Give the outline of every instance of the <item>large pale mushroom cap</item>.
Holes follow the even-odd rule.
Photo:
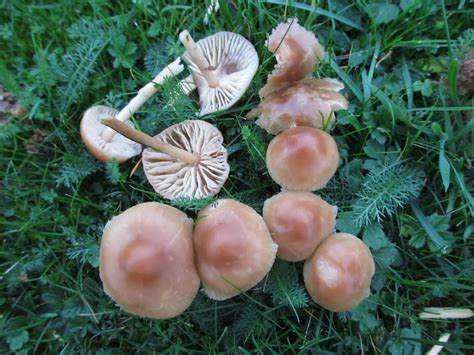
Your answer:
[[[312,255],[322,240],[334,232],[336,221],[337,208],[329,204],[316,195],[310,192],[296,192],[284,191],[266,200],[263,209],[263,217],[268,227],[273,239],[278,245],[278,251],[277,256],[284,260],[293,262],[305,260]]]
[[[251,43],[241,35],[230,32],[220,32],[200,40],[196,43],[201,50],[208,63],[210,64],[210,68],[214,69],[218,77],[218,85],[215,87],[210,87],[208,83],[197,66],[186,52],[182,57],[188,64],[199,92],[200,102],[200,116],[226,109],[235,104],[242,96],[248,87],[258,68],[259,62],[257,52]]]
[[[330,127],[335,120],[335,116],[334,112],[343,109],[347,109],[348,105],[346,98],[337,92],[344,88],[344,85],[336,79],[306,79],[290,85],[270,94],[263,99],[258,108],[260,116],[256,123],[268,132],[272,134],[277,134],[289,128],[297,126],[304,126],[320,128]]]
[[[187,120],[167,128],[154,137],[164,142],[200,156],[200,162],[194,166],[176,159],[164,153],[148,148],[143,151],[143,167],[148,180],[158,194],[168,199],[185,198],[202,198],[213,196],[218,193],[227,179],[229,172],[229,166],[227,162],[227,151],[223,145],[223,137],[220,131],[213,125],[201,120]]]
[[[277,246],[272,239],[263,218],[248,206],[233,200],[224,199],[217,201],[200,212],[197,219],[193,237],[195,252],[196,264],[207,295],[211,298],[217,300],[222,300],[230,298],[254,286],[265,277],[274,263]]]
[[[119,112],[109,107],[100,105],[91,107],[85,112],[80,125],[80,131],[81,137],[89,152],[99,160],[105,162],[114,158],[120,163],[125,161],[136,155],[140,154],[142,149],[141,145],[127,138],[120,134],[114,134],[110,141],[106,141],[102,136],[103,131],[108,128],[99,121],[104,118],[115,117]],[[126,122],[131,126],[133,126],[132,122]]]
[[[316,250],[312,257],[306,260],[303,273],[305,285],[311,297],[316,303],[329,310],[337,312],[348,311],[354,308],[370,294],[370,283],[375,271],[374,261],[371,252],[361,240],[353,235],[346,233],[336,233],[324,240]]]
[[[186,310],[196,296],[200,282],[195,266],[192,239],[193,222],[184,213],[170,206],[153,202],[149,202],[132,207],[113,219],[105,227],[101,243],[99,269],[105,292],[121,307],[127,312],[144,317],[163,319],[174,317]]]
[[[274,29],[267,42],[267,47],[269,51],[275,53],[277,64],[274,70],[268,77],[267,83],[259,92],[261,98],[289,83],[297,81],[310,76],[318,62],[324,57],[324,49],[320,44],[314,34],[298,24],[296,18],[290,18],[286,23],[281,23]]]
[[[338,149],[335,141],[332,136],[322,130],[310,127],[294,127],[283,132],[273,138],[268,147],[266,157],[266,162],[269,173],[273,180],[286,190],[301,191],[313,191],[324,187],[337,170],[339,155]]]

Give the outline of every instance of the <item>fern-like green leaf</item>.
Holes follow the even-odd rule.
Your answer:
[[[281,260],[277,260],[274,265],[270,273],[263,291],[271,295],[272,301],[275,305],[291,306],[296,313],[296,308],[306,307],[308,304],[308,297],[305,288],[298,282],[299,276],[294,263],[288,263]]]
[[[110,183],[115,184],[117,184],[120,180],[120,174],[119,165],[116,159],[115,158],[111,160],[109,160],[106,164],[106,169],[107,179]]]
[[[352,207],[354,218],[360,227],[368,225],[372,222],[381,222],[384,218],[392,216],[396,210],[403,207],[411,200],[418,196],[423,186],[424,174],[421,170],[411,167],[401,161],[393,161],[386,159],[377,162],[373,168],[365,178],[357,197]]]
[[[206,197],[208,198],[198,199],[180,198],[170,201],[170,204],[177,208],[194,212],[198,212],[202,209],[206,207],[215,201],[216,199],[212,197]]]

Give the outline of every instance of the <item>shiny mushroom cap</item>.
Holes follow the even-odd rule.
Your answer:
[[[285,131],[273,138],[268,147],[266,157],[266,162],[269,173],[273,180],[286,190],[303,191],[313,191],[324,187],[337,170],[339,155],[337,146],[332,136],[322,130],[310,127],[295,127]]]
[[[260,90],[259,94],[261,98],[289,83],[298,81],[311,75],[317,64],[324,56],[324,49],[320,44],[314,34],[298,24],[296,18],[290,18],[287,22],[279,24],[273,31],[266,44],[269,51],[275,53],[277,64],[274,70],[268,77],[267,84]]]
[[[174,317],[185,311],[196,296],[200,282],[195,266],[192,241],[192,234],[193,222],[182,212],[170,206],[153,202],[139,204],[130,208],[115,218],[106,225],[102,238],[100,252],[100,264],[99,269],[105,292],[122,308],[127,312],[144,317],[163,319]]]
[[[284,260],[293,262],[305,260],[312,255],[322,240],[334,232],[337,211],[337,207],[330,205],[319,197],[310,192],[294,192],[284,191],[266,200],[263,209],[263,217],[268,227],[272,237],[278,246],[277,256]]]
[[[262,280],[270,270],[274,262],[277,249],[277,245],[273,241],[263,218],[248,206],[233,200],[223,199],[217,201],[201,211],[198,216],[196,223],[193,237],[196,263],[206,293],[211,299],[222,300],[230,298],[248,290]]]
[[[148,148],[143,151],[143,167],[148,180],[156,192],[166,199],[187,198],[203,198],[213,196],[219,192],[229,175],[229,166],[227,162],[227,151],[223,145],[223,137],[220,131],[213,125],[201,120],[187,120],[167,128],[155,137],[161,141],[193,153],[200,157],[199,162],[193,165],[176,159],[167,154]]]
[[[141,145],[117,133],[108,141],[103,138],[102,133],[108,128],[100,122],[102,118],[115,117],[119,112],[106,106],[93,106],[85,112],[80,125],[80,131],[81,137],[88,151],[96,158],[101,161],[105,162],[115,158],[120,164],[134,156],[139,155],[142,149]],[[133,126],[132,122],[126,122],[131,126]]]
[[[312,299],[321,306],[329,310],[336,312],[348,311],[354,308],[364,300],[370,293],[370,285],[375,269],[374,261],[371,252],[363,242],[353,235],[345,233],[336,233],[324,240],[316,250],[312,257],[306,260],[303,273],[305,285]]]
[[[320,128],[330,127],[335,120],[335,116],[334,112],[343,109],[347,109],[348,103],[345,97],[337,92],[345,87],[341,82],[335,79],[312,79],[303,80],[285,87],[264,97],[258,108],[261,117],[255,122],[269,133],[273,134],[277,134],[289,128],[297,126],[304,126]]]
[[[241,35],[230,32],[220,32],[200,40],[196,43],[203,54],[209,65],[208,69],[213,71],[216,75],[218,80],[217,86],[211,87],[208,82],[202,74],[200,69],[193,61],[187,52],[182,56],[183,60],[187,62],[194,78],[195,83],[198,89],[200,101],[200,116],[226,109],[232,106],[240,99],[247,89],[258,68],[259,62],[257,52],[251,43]]]

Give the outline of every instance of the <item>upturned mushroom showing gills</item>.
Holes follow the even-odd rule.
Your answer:
[[[160,319],[175,317],[187,309],[197,294],[200,282],[195,266],[192,241],[193,222],[182,212],[172,207],[154,202],[140,204],[130,208],[110,221],[105,227],[101,241],[99,269],[105,292],[122,308],[129,313],[145,317]]]
[[[294,192],[284,191],[266,200],[263,209],[263,217],[268,227],[272,237],[278,246],[277,256],[284,260],[293,262],[305,260],[312,255],[320,243],[328,236],[334,232],[336,220],[337,208],[329,204],[316,195],[310,192]]]
[[[337,92],[345,87],[342,83],[335,79],[319,79],[311,78],[286,86],[279,90],[274,92],[263,98],[258,108],[249,112],[247,118],[252,119],[259,115],[259,119],[255,123],[271,134],[277,134],[289,128],[297,126],[305,126],[318,128],[322,129],[331,126],[335,119],[334,112],[343,109],[347,109],[348,103],[345,97]]]
[[[361,240],[353,235],[345,233],[336,233],[325,239],[310,258],[306,260],[303,270],[305,286],[314,302],[327,309],[336,312],[349,311],[361,303],[370,293],[370,285],[375,269],[374,261],[371,252]]]
[[[233,200],[223,199],[216,202],[199,212],[195,227],[193,238],[194,244],[196,263],[206,294],[212,299],[219,300],[225,300],[248,290],[262,280],[270,270],[274,262],[277,246],[272,239],[263,218],[248,206]]]
[[[252,44],[242,36],[231,32],[218,32],[195,43],[188,31],[183,31],[179,37],[187,51],[183,56],[183,60],[188,63],[199,93],[200,111],[199,115],[201,116],[226,109],[232,106],[240,99],[247,89],[258,68],[259,61],[257,53]]]
[[[320,44],[314,34],[298,24],[296,18],[290,18],[287,22],[279,24],[273,31],[266,44],[269,51],[275,53],[277,64],[274,70],[268,77],[267,84],[260,90],[259,94],[262,99],[273,91],[277,90],[289,83],[295,82],[310,76],[318,63],[324,57],[324,49]]]
[[[319,129],[308,127],[294,127],[285,131],[273,138],[268,147],[266,155],[266,162],[269,173],[273,180],[286,190],[303,191],[313,191],[324,187],[337,170],[339,155],[338,149],[335,141],[329,134]]]
[[[167,128],[156,136],[155,139],[189,152],[199,158],[195,163],[177,159],[170,155],[153,149],[148,148],[143,151],[143,167],[148,180],[155,190],[164,198],[172,200],[178,198],[203,198],[213,196],[219,192],[229,175],[229,166],[227,162],[227,151],[223,144],[223,137],[220,131],[213,125],[201,120],[187,120]]]

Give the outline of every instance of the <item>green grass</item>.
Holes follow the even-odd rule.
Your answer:
[[[473,320],[420,321],[417,316],[427,306],[474,307],[473,210],[473,98],[456,96],[456,72],[467,51],[474,49],[474,31],[468,32],[474,13],[468,1],[313,1],[312,5],[275,0],[267,1],[221,3],[221,10],[204,26],[204,2],[120,1],[12,1],[0,1],[0,84],[16,94],[28,109],[28,116],[0,128],[0,352],[45,353],[223,352],[297,353],[305,351],[421,354],[433,346],[444,332],[452,335],[445,349],[452,353],[473,353]],[[352,312],[337,314],[322,309],[309,300],[302,283],[301,264],[288,265],[279,261],[264,282],[245,294],[223,302],[210,301],[201,293],[186,313],[168,321],[145,320],[125,314],[103,293],[98,273],[98,252],[102,229],[107,220],[134,204],[152,200],[159,201],[140,169],[129,177],[137,158],[122,165],[97,163],[87,155],[77,132],[82,113],[91,105],[101,103],[121,108],[156,71],[183,51],[176,34],[187,28],[197,39],[220,30],[234,31],[247,37],[256,47],[262,64],[245,97],[229,111],[206,118],[224,132],[232,173],[219,196],[235,198],[261,211],[264,200],[279,191],[266,172],[263,155],[270,136],[243,117],[258,101],[258,92],[276,61],[264,46],[266,36],[279,22],[296,15],[300,23],[315,32],[329,54],[314,75],[341,79],[351,107],[338,115],[337,125],[332,130],[341,151],[341,165],[336,176],[320,195],[340,208],[338,227],[358,234],[370,246],[378,264],[370,298]],[[142,130],[154,133],[175,122],[192,117],[194,105],[184,98],[173,107],[168,104],[174,84],[170,83],[135,116]],[[210,201],[177,201],[173,203],[191,216]],[[28,153],[24,146],[39,129],[45,137],[35,153]]]

